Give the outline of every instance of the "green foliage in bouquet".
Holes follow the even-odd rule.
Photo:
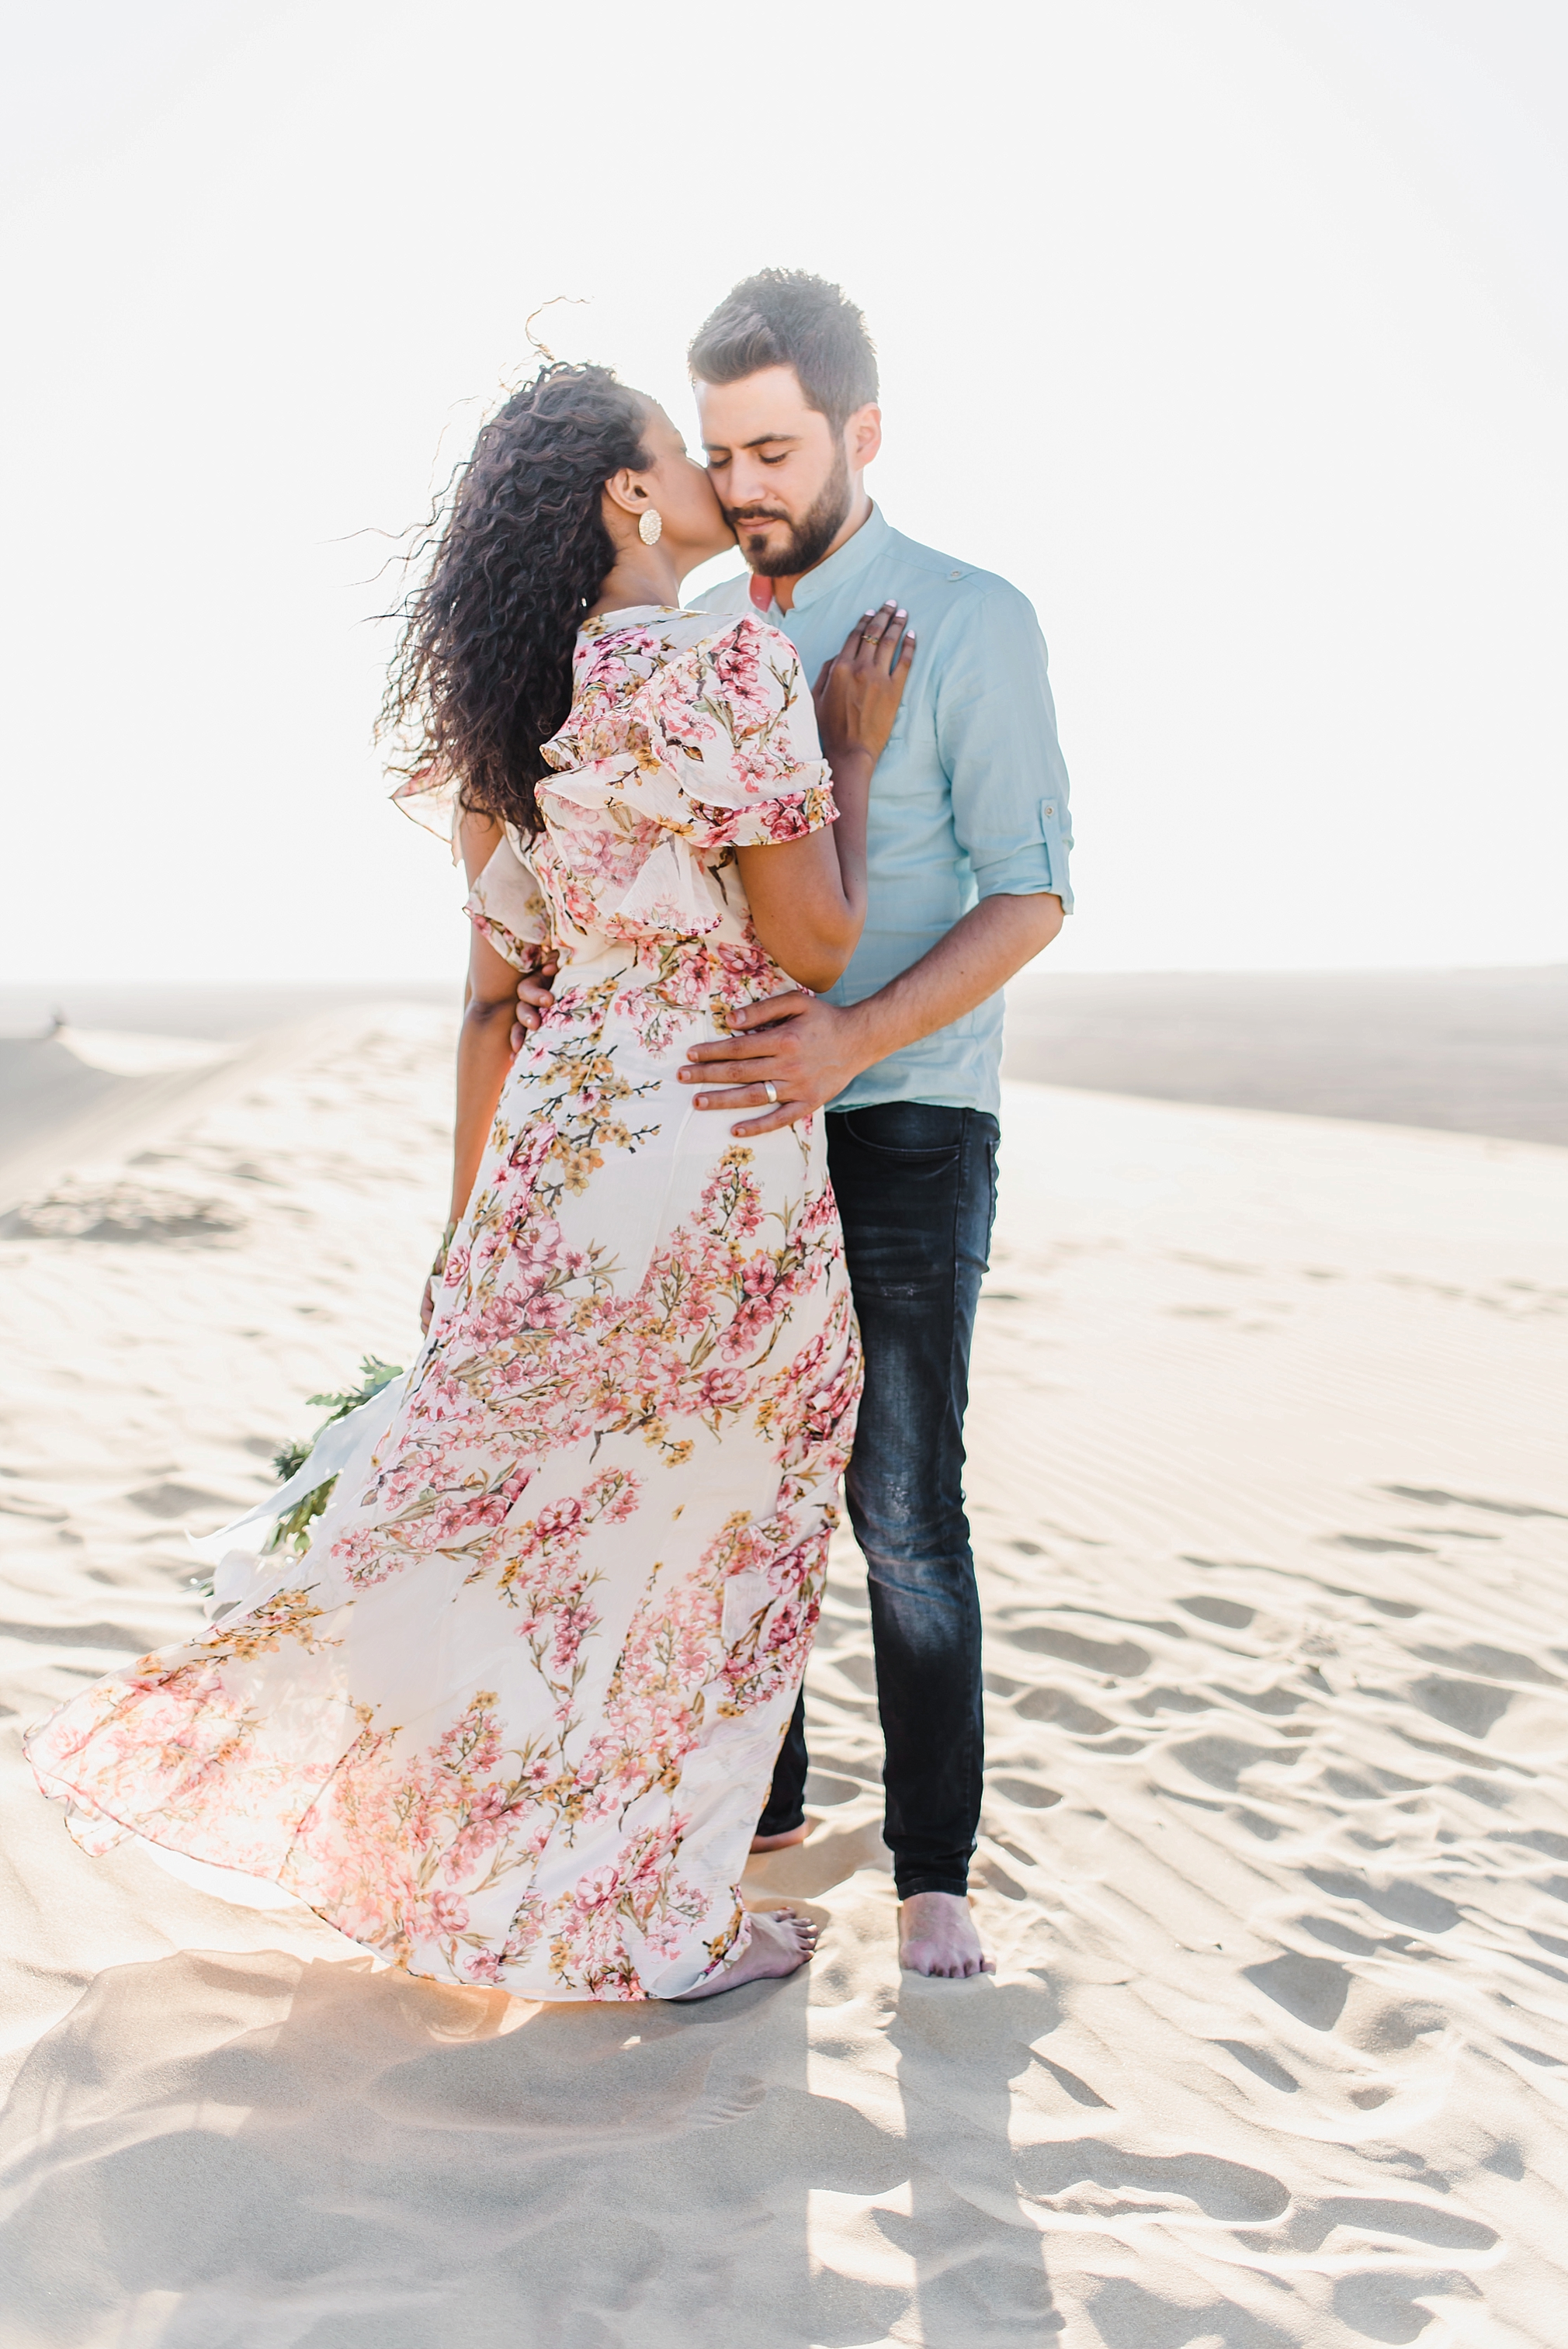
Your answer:
[[[306,1399],[313,1407],[327,1406],[327,1413],[311,1444],[295,1441],[282,1446],[273,1461],[281,1480],[285,1482],[302,1466],[326,1427],[365,1403],[401,1373],[402,1366],[389,1364],[368,1353],[362,1360],[360,1382],[356,1387],[338,1392],[323,1392]],[[335,1473],[307,1492],[280,1520],[262,1554],[267,1555],[287,1546],[302,1557],[310,1545],[312,1522],[325,1511],[336,1481]]]
[[[368,1402],[387,1384],[402,1374],[403,1366],[387,1363],[367,1353],[360,1361],[361,1380],[357,1387],[339,1392],[318,1393],[307,1399],[310,1407],[327,1407],[327,1416],[316,1436],[329,1424]],[[304,1454],[296,1465],[303,1464]]]
[[[315,1440],[288,1442],[273,1455],[273,1465],[280,1481],[286,1483],[304,1464],[324,1429],[371,1398],[401,1373],[401,1366],[386,1363],[371,1354],[362,1358],[360,1383],[348,1391],[314,1395],[307,1400],[312,1406],[327,1406],[327,1414]],[[336,1480],[335,1474],[314,1487],[283,1516],[262,1554],[268,1555],[288,1545],[300,1557],[309,1546],[311,1523],[325,1510]],[[210,1599],[213,1592],[214,1573],[211,1570],[191,1580],[191,1588],[200,1597]]]

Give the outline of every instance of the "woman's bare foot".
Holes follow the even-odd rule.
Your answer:
[[[902,1968],[933,1978],[961,1979],[995,1971],[994,1961],[985,1954],[965,1898],[933,1890],[911,1896],[901,1904],[899,1914],[900,1961]]]
[[[734,1961],[711,1978],[671,2002],[688,2002],[725,1992],[751,1981],[789,1976],[809,1961],[815,1952],[819,1930],[814,1922],[787,1909],[750,1913],[751,1932],[747,1946]]]
[[[812,1821],[804,1821],[796,1827],[772,1835],[754,1835],[749,1847],[752,1855],[770,1852],[797,1845],[806,1839],[811,1831]]]

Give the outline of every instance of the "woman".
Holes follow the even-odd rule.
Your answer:
[[[748,1918],[737,1884],[806,1661],[860,1384],[857,1341],[821,1138],[814,1122],[738,1146],[675,1081],[689,1042],[721,1032],[727,1011],[794,984],[823,988],[844,968],[863,921],[867,796],[913,655],[900,613],[870,614],[817,686],[822,743],[792,647],[752,615],[723,622],[677,606],[684,574],[730,541],[710,483],[662,410],[600,369],[549,364],[482,429],[408,617],[389,703],[413,745],[397,798],[425,817],[455,802],[474,931],[459,1059],[452,1218],[427,1296],[429,1334],[416,1369],[382,1398],[302,1561],[263,1557],[240,1604],[202,1638],[146,1659],[68,1703],[30,1738],[36,1771],[95,1851],[126,1835],[286,1887],[351,1937],[417,1971],[539,1999],[697,1996],[796,1969],[812,1952],[813,1929],[789,1912]],[[553,1004],[513,1064],[509,1043],[519,971],[558,962]]]

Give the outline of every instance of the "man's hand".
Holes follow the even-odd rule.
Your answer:
[[[553,985],[558,968],[558,958],[552,954],[542,957],[535,968],[521,975],[517,988],[517,1010],[510,1039],[513,1055],[522,1049],[528,1034],[539,1027],[542,1015],[552,1005]]]
[[[1064,911],[1058,895],[997,894],[970,909],[927,954],[876,993],[844,1009],[805,993],[788,993],[741,1008],[730,1013],[731,1038],[693,1046],[679,1073],[682,1082],[729,1089],[699,1094],[696,1107],[727,1112],[760,1107],[762,1113],[730,1130],[738,1137],[761,1136],[809,1115],[841,1092],[865,1069],[959,1018],[987,999],[1057,935]],[[765,1088],[770,1081],[779,1098],[770,1103]]]
[[[782,1128],[810,1115],[841,1092],[872,1058],[861,1047],[856,1010],[841,1009],[808,993],[789,992],[730,1012],[731,1036],[693,1046],[678,1074],[683,1083],[727,1088],[696,1095],[695,1108],[727,1112],[758,1107],[761,1113],[729,1129],[738,1138],[758,1136]],[[778,1102],[770,1102],[765,1088],[771,1081]]]

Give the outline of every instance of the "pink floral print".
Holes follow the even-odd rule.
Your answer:
[[[552,745],[538,840],[507,839],[471,893],[469,916],[519,968],[550,947],[562,958],[552,1007],[508,1078],[472,1199],[448,1257],[428,1346],[360,1474],[342,1479],[304,1560],[289,1558],[242,1614],[96,1684],[31,1733],[30,1756],[83,1844],[101,1851],[128,1832],[289,1888],[356,1940],[415,1971],[543,2000],[678,1995],[724,1961],[748,1930],[737,1884],[810,1645],[859,1393],[861,1359],[818,1123],[738,1144],[675,1080],[690,1041],[720,1034],[729,1009],[789,985],[756,941],[734,862],[736,846],[795,837],[832,819],[829,781],[793,648],[758,619],[641,611],[592,621],[580,635],[572,714]]]

